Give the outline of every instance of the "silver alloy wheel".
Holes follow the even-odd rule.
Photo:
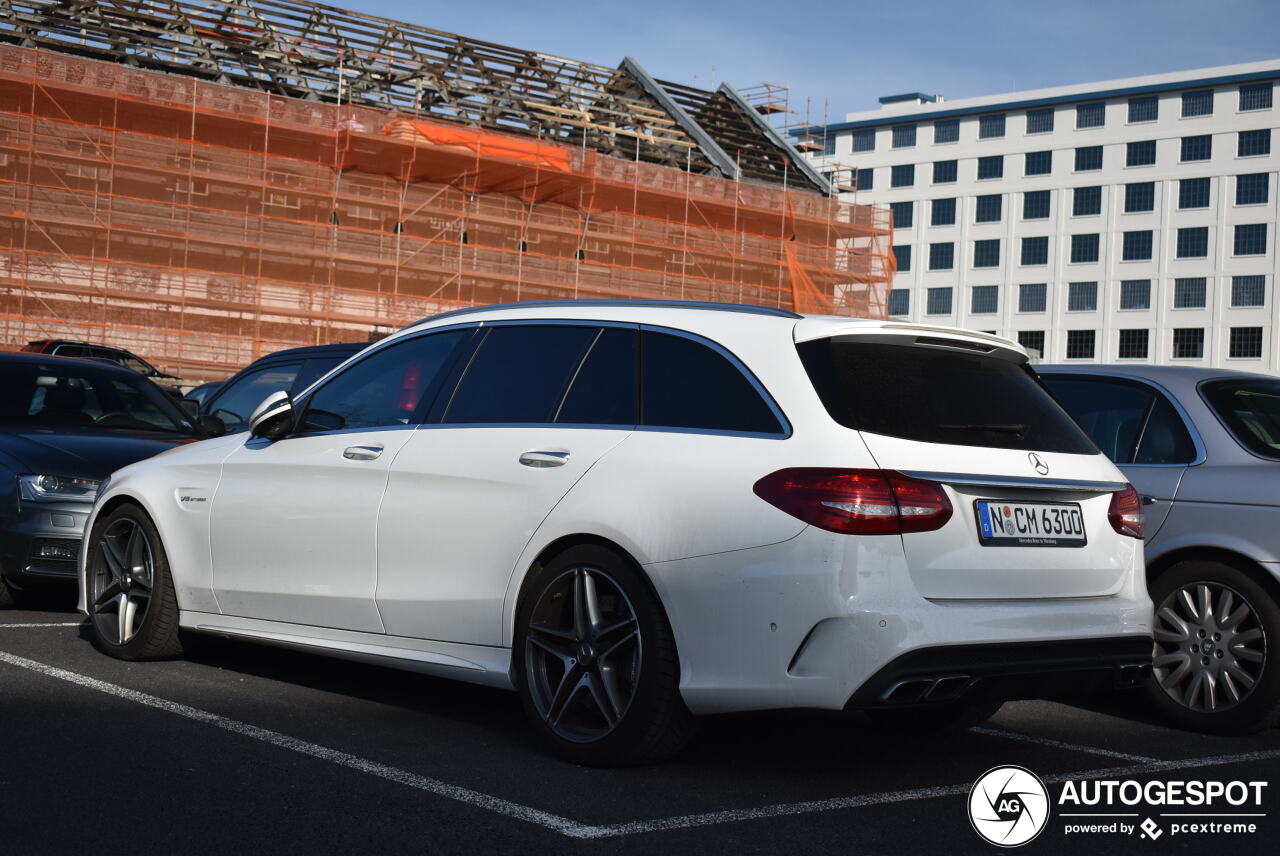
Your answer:
[[[609,734],[626,714],[638,687],[642,653],[641,636],[635,610],[619,584],[598,567],[574,567],[559,575],[545,588],[531,612],[525,642],[526,679],[535,708],[549,728],[560,738],[581,743],[595,741]]]
[[[123,645],[133,638],[145,617],[151,601],[154,582],[154,555],[149,537],[138,521],[131,517],[121,517],[110,524],[94,546],[88,569],[91,596],[90,611],[96,629],[103,639],[116,645]]]
[[[1254,609],[1238,591],[1216,582],[1198,581],[1178,588],[1165,598],[1156,611],[1153,669],[1155,677],[1166,694],[1178,704],[1193,711],[1211,713],[1232,708],[1248,697],[1260,679],[1267,661],[1267,640]]]

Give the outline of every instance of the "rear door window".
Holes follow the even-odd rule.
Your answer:
[[[1272,460],[1280,460],[1280,381],[1263,378],[1228,379],[1205,382],[1200,387],[1201,394],[1237,441],[1255,455]]]
[[[646,330],[642,336],[641,420],[643,425],[659,428],[690,429],[739,433],[782,434],[785,430],[774,410],[743,371],[723,354],[705,344],[685,337]]]
[[[1098,449],[1040,384],[1025,364],[994,356],[929,345],[859,341],[852,338],[808,341],[797,346],[809,376],[832,419],[847,427],[876,434],[929,443],[1095,455]]]
[[[1172,465],[1189,464],[1195,457],[1195,446],[1183,420],[1169,400],[1158,390],[1142,382],[1111,378],[1048,374],[1041,379],[1104,453],[1116,464],[1149,464]]]
[[[556,422],[564,424],[633,426],[637,425],[638,397],[638,332],[633,329],[607,328],[601,330],[575,375],[556,416]]]
[[[506,325],[489,328],[470,362],[445,412],[443,422],[450,424],[541,424],[553,422],[562,399],[587,351],[599,335],[599,328],[590,326],[548,325]]]

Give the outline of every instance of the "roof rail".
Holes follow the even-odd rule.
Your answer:
[[[501,309],[596,307],[646,307],[707,310],[753,314],[792,319],[802,319],[801,315],[786,309],[756,305],[718,302],[638,299],[581,299],[575,300],[521,301],[469,307],[428,316],[408,325],[404,329],[429,321]]]

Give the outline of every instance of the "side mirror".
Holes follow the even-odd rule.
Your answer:
[[[199,417],[199,403],[193,400],[184,398],[178,402],[180,409],[193,421],[198,421]]]
[[[196,424],[200,431],[210,437],[218,437],[223,436],[226,432],[226,425],[221,418],[207,414],[196,418]]]
[[[270,394],[251,414],[248,424],[251,436],[275,440],[285,435],[293,427],[294,415],[292,399],[286,390],[279,390]]]

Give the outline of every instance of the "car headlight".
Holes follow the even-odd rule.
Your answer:
[[[40,474],[22,475],[18,477],[20,495],[22,499],[35,502],[47,502],[62,501],[92,503],[96,496],[101,480]]]

